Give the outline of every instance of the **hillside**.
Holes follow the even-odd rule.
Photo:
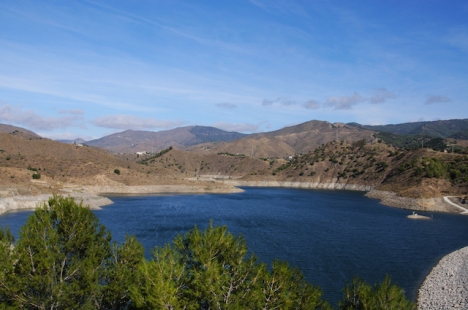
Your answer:
[[[325,143],[336,140],[352,142],[362,139],[370,140],[374,139],[373,135],[373,131],[353,126],[349,126],[341,123],[330,124],[329,122],[313,120],[308,122],[274,131],[265,133],[252,134],[240,139],[226,143],[221,143],[209,146],[203,145],[191,148],[190,151],[208,154],[225,153],[242,154],[258,158],[281,157],[308,152],[313,150]]]
[[[376,131],[387,132],[400,135],[423,135],[433,137],[437,137],[446,138],[451,137],[455,138],[459,135],[463,135],[468,129],[468,119],[453,119],[451,120],[444,120],[420,122],[404,123],[400,124],[380,125],[374,126],[370,125],[350,124],[356,126]]]
[[[156,170],[125,158],[119,158],[107,151],[98,148],[66,144],[46,139],[32,139],[16,136],[12,134],[0,133],[0,196],[12,191],[18,194],[33,194],[59,192],[64,189],[80,186],[124,186],[155,185],[193,185],[192,183],[181,178],[175,178],[164,173],[156,174]]]
[[[224,131],[213,127],[195,126],[188,126],[160,132],[127,130],[122,132],[103,137],[102,138],[85,142],[90,146],[96,146],[118,153],[154,152],[158,152],[170,146],[178,148],[183,148],[194,145],[208,142],[231,141],[246,136],[243,134]]]
[[[0,132],[7,133],[17,136],[21,136],[24,137],[38,139],[36,138],[41,138],[40,136],[33,132],[24,128],[6,124],[0,124]]]

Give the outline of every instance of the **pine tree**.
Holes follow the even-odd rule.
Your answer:
[[[13,245],[12,237],[6,232],[0,231],[0,253],[2,260],[0,274],[0,297],[3,305],[29,309],[97,309],[104,308],[115,309],[127,307],[130,303],[128,288],[134,277],[129,276],[137,267],[143,258],[142,246],[133,238],[128,238],[120,248],[117,244],[111,245],[111,234],[104,226],[98,223],[98,219],[89,208],[83,207],[82,203],[77,204],[72,197],[53,196],[33,213],[20,231],[17,243]]]
[[[391,284],[391,276],[386,275],[382,282],[373,286],[373,287],[360,278],[356,278],[343,289],[344,297],[339,303],[339,309],[342,310],[412,310],[416,309],[415,305],[405,297],[404,290],[395,284]]]
[[[162,248],[155,248],[153,252],[153,260],[143,264],[139,270],[137,284],[132,287],[131,294],[137,308],[142,309],[324,309],[330,309],[329,305],[321,299],[321,292],[319,288],[309,285],[297,269],[292,269],[285,263],[275,262],[271,274],[265,264],[258,263],[255,255],[249,253],[244,239],[240,236],[236,237],[227,232],[227,227],[213,227],[211,222],[206,230],[201,231],[196,227],[184,235],[180,235],[175,238],[173,245],[167,245]]]

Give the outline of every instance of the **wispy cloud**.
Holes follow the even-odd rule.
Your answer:
[[[116,129],[133,129],[138,130],[147,129],[168,128],[172,128],[186,124],[186,122],[182,121],[176,121],[160,120],[129,115],[110,115],[95,119],[93,122],[94,125],[100,127]]]
[[[73,110],[59,110],[58,112],[59,114],[63,114],[80,115],[84,115],[84,111],[76,109],[71,109]]]
[[[262,102],[262,106],[269,106],[274,105],[289,106],[297,104],[295,103],[297,102],[288,98],[283,97],[279,97],[273,100],[265,99]]]
[[[452,30],[451,34],[447,36],[446,41],[451,45],[461,50],[466,53],[468,53],[468,29],[466,28],[460,28]]]
[[[444,96],[439,95],[435,95],[430,97],[425,101],[426,106],[427,105],[439,103],[444,103],[453,101],[449,98]]]
[[[384,88],[378,88],[374,90],[374,94],[368,97],[360,95],[356,91],[352,96],[333,97],[329,97],[324,105],[328,107],[332,107],[336,110],[347,110],[352,109],[352,107],[360,103],[365,103],[365,102],[373,104],[377,104],[386,102],[386,100],[396,98],[396,95],[392,92],[389,91]]]
[[[319,109],[321,105],[320,104],[320,103],[314,100],[310,100],[306,101],[303,105],[306,109],[311,109],[315,110]]]
[[[42,116],[31,110],[27,110],[10,104],[2,104],[0,107],[0,122],[5,122],[22,126],[27,127],[27,129],[50,131],[57,129],[71,127],[79,127],[84,128],[83,118],[82,114],[76,114],[60,117],[48,117]]]
[[[214,105],[221,108],[232,109],[237,108],[237,105],[236,104],[226,103],[217,103]]]
[[[364,102],[366,101],[365,97],[363,97],[357,93],[356,92],[351,96],[333,97],[329,97],[325,105],[328,107],[332,107],[336,110],[348,110],[352,108],[352,106],[353,106],[359,103]]]

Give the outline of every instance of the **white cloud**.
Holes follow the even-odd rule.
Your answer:
[[[320,103],[314,100],[310,100],[306,101],[303,105],[306,109],[311,109],[316,110],[320,108]]]
[[[362,96],[355,92],[352,96],[334,97],[329,97],[325,106],[332,107],[336,110],[351,109],[353,105],[366,101],[366,98]]]
[[[295,101],[287,98],[281,97],[279,97],[273,100],[265,99],[262,102],[262,106],[279,105],[284,106],[288,106],[295,105],[296,103]]]
[[[453,101],[449,98],[444,96],[437,95],[436,95],[429,97],[425,102],[426,106],[427,105],[438,103],[444,103]]]
[[[392,92],[389,91],[384,88],[377,88],[372,96],[367,97],[359,95],[356,91],[352,96],[333,97],[329,97],[324,106],[332,107],[336,110],[347,110],[352,109],[353,106],[358,104],[367,102],[373,104],[384,103],[388,99],[393,99],[397,96]]]
[[[5,122],[22,126],[27,127],[27,129],[50,131],[60,128],[75,127],[84,127],[82,114],[73,114],[68,116],[56,117],[46,117],[39,115],[34,111],[30,110],[26,110],[9,104],[2,104],[0,107],[0,122]]]
[[[129,129],[140,130],[144,129],[167,128],[171,128],[175,127],[180,126],[187,122],[177,121],[160,120],[145,118],[129,115],[109,115],[94,120],[93,124],[99,127],[109,128],[116,129]]]
[[[258,132],[261,124],[260,124],[237,123],[218,122],[216,122],[218,123],[213,123],[211,126],[224,130],[228,131],[243,132]]]
[[[85,113],[81,110],[75,109],[71,110],[59,110],[58,113],[61,114],[65,114],[78,115],[82,115]]]
[[[217,107],[231,109],[237,108],[237,105],[236,104],[226,103],[217,103],[215,104]]]

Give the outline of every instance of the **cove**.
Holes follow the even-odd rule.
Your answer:
[[[230,194],[188,195],[120,196],[108,197],[115,203],[95,212],[101,223],[111,230],[114,240],[123,241],[126,234],[134,234],[144,246],[149,259],[152,247],[169,243],[177,234],[186,232],[196,225],[203,230],[212,219],[215,225],[227,225],[230,233],[243,235],[250,250],[258,256],[259,260],[270,264],[275,258],[287,261],[301,270],[309,282],[320,286],[324,292],[324,298],[335,304],[342,296],[342,288],[356,275],[371,283],[380,282],[388,272],[393,280],[405,289],[408,297],[415,300],[418,288],[430,270],[443,256],[468,244],[468,217],[453,214],[433,213],[423,214],[434,218],[427,221],[416,221],[405,218],[411,211],[382,206],[377,200],[366,198],[362,192],[327,190],[312,190],[277,188],[255,188],[247,187],[243,193]],[[18,212],[0,215],[0,226],[8,225],[16,235],[31,212]]]

